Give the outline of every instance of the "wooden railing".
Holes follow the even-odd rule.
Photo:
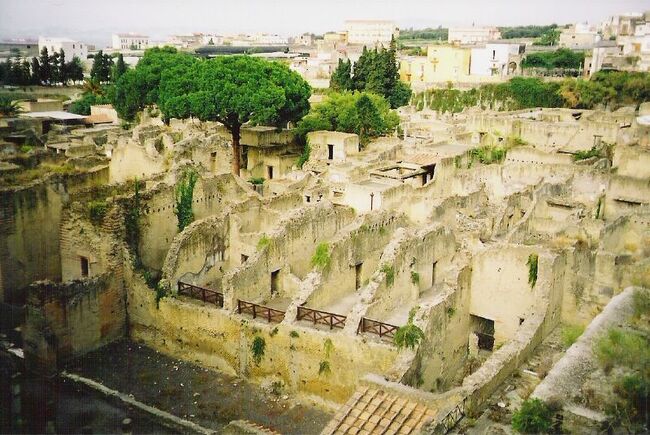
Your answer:
[[[381,322],[365,318],[362,318],[358,328],[357,333],[361,333],[366,332],[373,333],[383,337],[393,338],[398,328],[397,326],[388,324]]]
[[[218,292],[214,290],[209,289],[186,283],[179,281],[178,284],[178,294],[188,296],[192,298],[201,300],[205,303],[212,303],[221,308],[223,308],[224,303],[224,299],[223,294]]]
[[[329,326],[330,330],[334,328],[344,328],[347,317],[345,316],[323,311],[311,309],[303,306],[299,306],[297,312],[297,320],[307,320],[312,321],[314,325],[321,324]]]
[[[238,309],[238,313],[241,314],[245,313],[247,314],[251,314],[253,318],[260,317],[266,319],[269,323],[274,322],[280,323],[284,318],[285,312],[277,310],[264,306],[240,300],[239,299],[237,303]]]

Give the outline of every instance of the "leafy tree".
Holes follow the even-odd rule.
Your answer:
[[[419,30],[414,30],[413,28],[402,30],[400,30],[399,40],[403,40],[425,39],[432,40],[439,40],[446,41],[448,38],[448,29],[440,26],[437,28],[427,28]]]
[[[60,82],[61,80],[59,64],[59,53],[55,52],[50,56],[51,79],[51,84],[55,84]]]
[[[554,46],[558,44],[561,31],[556,28],[552,28],[543,33],[537,41],[535,41],[533,45],[546,46]]]
[[[171,47],[157,48],[147,49],[142,58],[134,69],[128,69],[115,83],[115,92],[113,102],[114,107],[122,119],[132,121],[138,112],[146,107],[157,103],[162,72],[174,68],[178,68],[182,66],[189,67],[199,61],[190,55],[177,53],[176,49]]]
[[[75,55],[72,60],[65,64],[66,73],[68,79],[74,82],[79,82],[83,81],[84,77],[83,72],[83,66],[80,59]]]
[[[58,66],[59,80],[65,87],[69,81],[69,77],[67,69],[67,65],[65,59],[65,53],[62,47],[59,52],[58,61]]]
[[[330,88],[336,91],[340,91],[353,90],[354,85],[352,79],[352,65],[350,60],[345,60],[339,59],[337,68],[332,74],[330,81]]]
[[[373,55],[371,51],[367,50],[367,46],[364,46],[360,58],[354,65],[353,78],[354,90],[364,91],[366,87],[367,78],[372,67]]]
[[[583,66],[585,57],[584,52],[576,52],[572,50],[564,48],[562,48],[552,52],[547,52],[531,53],[523,60],[522,65],[523,68],[537,68],[552,69],[556,68],[569,69],[579,69]]]
[[[32,75],[31,80],[31,84],[35,85],[39,85],[41,83],[40,78],[41,76],[39,59],[37,57],[33,57],[31,61],[31,71]]]
[[[399,123],[399,118],[395,112],[391,110],[387,101],[382,96],[364,92],[346,92],[342,93],[331,93],[326,101],[312,109],[297,125],[297,136],[304,145],[307,133],[312,131],[325,130],[337,131],[358,134],[366,139],[382,135],[395,129]],[[374,108],[370,108],[367,101],[357,104],[360,99],[369,100]],[[379,114],[379,119],[375,115],[375,111]],[[362,113],[358,113],[360,108]]]
[[[195,116],[204,121],[217,121],[223,124],[232,134],[233,152],[232,172],[238,176],[240,168],[240,132],[242,124],[249,123],[282,126],[289,122],[299,120],[309,109],[308,99],[311,93],[310,87],[297,73],[290,71],[286,65],[246,56],[226,56],[195,63],[189,68],[172,68],[163,72],[160,85],[159,106],[166,118],[187,118]]]
[[[119,53],[116,61],[111,73],[111,81],[115,82],[116,81],[126,72],[127,68],[127,66],[124,61],[122,53]]]
[[[101,49],[94,55],[93,65],[90,74],[91,78],[101,83],[108,82],[110,81],[111,72],[111,68],[113,63],[112,59],[109,55],[105,55]]]
[[[538,38],[552,30],[557,29],[557,24],[552,24],[547,26],[530,25],[526,26],[504,27],[499,28],[503,39],[528,38]]]
[[[379,112],[379,111],[367,94],[363,94],[356,100],[355,107],[357,113],[359,137],[363,138],[379,135],[383,128],[383,121]]]
[[[39,69],[40,77],[40,82],[44,84],[50,84],[52,80],[52,70],[51,59],[48,52],[47,47],[44,46],[41,51],[39,60],[40,64],[40,71]]]
[[[88,92],[82,94],[81,98],[73,102],[70,107],[69,111],[76,114],[85,115],[90,115],[91,110],[91,106],[101,104],[107,104],[110,102],[109,98],[103,95]]]

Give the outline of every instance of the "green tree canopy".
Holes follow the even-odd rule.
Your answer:
[[[392,39],[389,48],[368,50],[365,46],[360,57],[354,65],[353,72],[349,62],[341,61],[332,76],[330,87],[337,91],[354,90],[370,92],[384,96],[393,109],[402,106],[409,102],[411,95],[410,87],[399,80],[399,71],[396,56],[396,41]]]
[[[388,133],[395,129],[399,123],[399,117],[390,107],[387,101],[381,96],[364,92],[346,92],[342,93],[331,93],[326,101],[314,107],[297,125],[298,138],[304,143],[307,133],[312,131],[325,130],[337,131],[358,134],[363,144],[369,139]]]
[[[115,82],[116,81],[125,73],[128,68],[125,62],[124,61],[122,53],[119,53],[117,57],[117,61],[115,63],[111,72],[111,81]]]
[[[224,56],[184,66],[177,64],[163,71],[160,85],[159,106],[166,118],[180,118],[197,117],[203,121],[219,121],[232,133],[233,147],[233,173],[238,175],[240,168],[240,130],[242,125],[247,123],[283,126],[288,122],[297,121],[309,111],[310,86],[296,73],[291,71],[286,65],[246,56]]]
[[[99,50],[94,56],[93,65],[90,74],[91,78],[101,83],[109,82],[111,77],[111,69],[113,65],[113,60],[108,54],[104,54],[102,50]]]

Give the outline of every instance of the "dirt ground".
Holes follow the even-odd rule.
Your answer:
[[[208,428],[218,430],[233,420],[244,419],[285,434],[315,434],[320,432],[333,415],[319,408],[293,403],[288,395],[280,391],[268,392],[259,387],[244,380],[168,357],[142,345],[127,341],[121,341],[107,346],[70,364],[66,369],[70,372],[98,381],[108,387],[133,396],[137,400]]]

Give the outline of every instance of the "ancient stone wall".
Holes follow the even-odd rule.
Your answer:
[[[126,329],[126,301],[121,273],[108,273],[91,278],[60,283],[53,283],[49,281],[40,281],[33,284],[28,288],[25,329],[24,333],[26,362],[31,369],[54,372],[58,366],[71,358],[82,355],[124,336]]]

